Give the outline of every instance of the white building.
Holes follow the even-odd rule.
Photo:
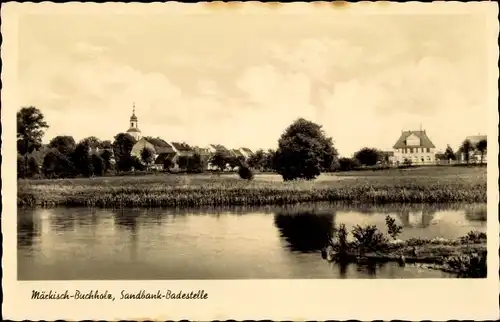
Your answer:
[[[403,164],[406,162],[410,162],[415,165],[431,164],[435,164],[435,147],[427,135],[426,130],[422,130],[418,131],[402,131],[401,136],[393,147],[394,151],[394,161],[398,164]]]

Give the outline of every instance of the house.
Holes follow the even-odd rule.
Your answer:
[[[231,151],[224,146],[219,144],[210,144],[207,148],[211,154],[214,154],[218,152],[221,153],[228,155],[231,155]]]
[[[412,164],[416,165],[431,164],[435,164],[435,146],[428,136],[425,130],[414,131],[408,130],[410,131],[402,131],[399,138],[393,147],[394,153],[394,160],[396,164],[402,164],[410,162]]]
[[[471,144],[472,145],[472,149],[469,153],[469,162],[476,163],[480,163],[481,161],[481,153],[477,148],[478,143],[481,141],[487,141],[487,137],[488,136],[479,134],[477,135],[471,136],[467,136],[464,140],[468,140]],[[464,154],[461,150],[458,156],[459,161],[462,162],[466,162],[465,152]],[[483,163],[487,163],[487,152],[485,149],[483,157]]]
[[[239,150],[245,158],[246,159],[247,159],[253,155],[254,153],[250,149],[243,147],[239,149]]]
[[[170,159],[172,160],[176,157],[177,153],[175,149],[168,143],[164,140],[160,138],[142,137],[133,146],[131,151],[131,155],[137,157],[142,162],[141,153],[144,148],[149,148],[153,153],[153,158],[154,162],[153,164],[154,168],[161,169],[163,168],[163,164],[166,159]]]
[[[191,146],[184,142],[171,142],[170,144],[176,152],[178,157],[182,156],[189,157],[193,156],[194,152]]]
[[[238,158],[245,158],[244,154],[239,150],[241,149],[231,149],[230,152],[232,157],[240,159]]]

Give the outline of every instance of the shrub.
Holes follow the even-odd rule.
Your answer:
[[[251,168],[247,165],[243,163],[239,166],[238,173],[241,179],[250,180],[252,180],[254,176],[254,174]]]
[[[385,219],[386,225],[388,229],[388,233],[394,240],[398,238],[396,237],[402,232],[403,228],[401,225],[396,224],[395,219],[387,215]]]
[[[359,163],[356,159],[348,158],[340,158],[338,162],[339,164],[339,171],[348,171],[353,170],[359,167]]]
[[[375,225],[371,225],[363,227],[357,225],[353,228],[352,232],[354,239],[354,244],[359,250],[362,255],[367,251],[379,251],[384,249],[387,244],[387,240],[383,233],[379,231]]]

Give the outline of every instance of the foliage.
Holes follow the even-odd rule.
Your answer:
[[[445,160],[456,160],[456,156],[453,150],[449,144],[446,149],[444,154]]]
[[[387,240],[383,233],[379,231],[375,225],[370,225],[363,227],[357,224],[352,230],[352,234],[354,238],[354,245],[357,247],[361,254],[363,254],[367,251],[380,251],[384,249],[387,244]]]
[[[459,151],[464,154],[465,159],[467,164],[469,164],[470,160],[470,153],[474,148],[474,147],[470,140],[467,139],[463,141],[460,147]]]
[[[487,150],[487,140],[485,139],[481,140],[477,143],[476,149],[480,152],[481,156],[481,164],[482,164],[484,160],[484,156]]]
[[[107,149],[103,151],[100,156],[102,158],[104,162],[106,171],[108,171],[112,169],[113,168],[113,164],[112,160],[113,156],[112,152],[109,150]]]
[[[356,169],[359,167],[359,162],[356,160],[358,159],[350,158],[341,158],[337,161],[339,161],[339,171],[348,171]]]
[[[142,171],[146,170],[146,168],[145,166],[137,156],[131,156],[131,164],[134,171]]]
[[[71,155],[73,152],[76,146],[76,142],[72,136],[55,136],[50,142],[48,146],[51,148],[55,148],[56,149],[61,153],[67,156]]]
[[[239,165],[238,173],[241,179],[248,180],[253,180],[254,176],[252,169],[246,164],[245,163],[241,163],[240,167]]]
[[[325,136],[321,126],[310,121],[300,118],[290,125],[281,136],[278,143],[279,147],[273,160],[274,166],[276,170],[283,178],[286,181],[297,179],[313,179],[326,169],[330,169],[333,162],[337,158],[337,153],[333,145],[332,139]]]
[[[474,231],[471,231],[465,236],[461,238],[461,241],[466,243],[470,242],[475,243],[486,241],[487,237],[487,233],[486,235],[485,233],[473,230]]]
[[[265,156],[263,165],[263,169],[268,171],[272,171],[276,170],[277,166],[277,161],[276,163],[277,157],[277,151],[271,150],[273,149],[268,149],[264,156]]]
[[[177,164],[180,169],[187,169],[189,162],[189,156],[179,156],[177,159]]]
[[[101,142],[101,148],[104,149],[112,149],[113,147],[112,142],[109,140],[105,140]]]
[[[43,161],[42,170],[43,174],[48,178],[65,178],[73,176],[75,172],[75,169],[72,163],[67,156],[64,155],[55,149],[48,152],[45,156]]]
[[[388,234],[395,240],[396,240],[398,235],[402,232],[403,228],[401,225],[396,224],[396,220],[388,215],[387,215],[385,219],[386,225],[388,229]]]
[[[96,137],[94,136],[89,136],[91,137],[84,138],[82,141],[86,142],[90,148],[94,150],[98,148],[101,148],[102,144],[100,140]]]
[[[207,162],[206,161],[199,153],[195,153],[194,155],[188,158],[187,167],[187,171],[190,173],[201,173],[205,170],[207,166]]]
[[[93,174],[93,166],[90,154],[89,153],[90,146],[88,141],[84,140],[78,143],[75,149],[71,155],[71,160],[79,174],[88,177]]]
[[[355,153],[354,157],[361,165],[372,166],[376,164],[377,164],[377,162],[381,160],[381,153],[377,149],[365,147]]]
[[[217,151],[212,157],[210,161],[212,165],[216,167],[221,171],[223,171],[226,167],[229,158],[227,154],[221,151]]]
[[[142,162],[148,166],[153,163],[154,159],[154,151],[151,149],[147,147],[145,147],[141,150],[140,155]]]
[[[38,149],[42,146],[42,138],[48,126],[41,111],[37,108],[32,106],[20,108],[21,110],[17,112],[17,144],[18,152],[22,155],[24,155]]]
[[[164,159],[163,164],[163,168],[166,172],[167,171],[174,166],[174,161],[173,163],[172,159],[167,157],[167,158]]]
[[[122,171],[129,171],[134,165],[134,161],[131,155],[132,149],[136,141],[131,135],[124,133],[120,133],[115,136],[113,144],[113,149],[116,165],[117,170]]]
[[[480,253],[475,253],[449,257],[446,261],[446,264],[450,270],[456,273],[458,278],[483,278],[487,276],[487,255],[485,251]]]
[[[106,167],[106,163],[104,159],[100,156],[96,154],[92,154],[91,157],[91,162],[92,166],[93,174],[99,176],[103,176],[105,173],[107,168]]]
[[[249,157],[248,161],[248,165],[253,168],[256,169],[262,170],[264,168],[265,164],[265,160],[266,156],[264,151],[261,149],[259,150],[257,150],[253,155]]]

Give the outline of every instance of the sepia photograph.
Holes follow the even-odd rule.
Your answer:
[[[500,240],[495,213],[491,213],[488,176],[496,183],[498,155],[497,100],[498,59],[496,5],[475,6],[483,10],[446,10],[426,11],[396,10],[397,4],[360,5],[337,3],[302,4],[307,10],[279,3],[272,6],[237,3],[202,3],[187,5],[156,4],[156,10],[102,10],[98,4],[50,5],[46,11],[34,4],[22,14],[17,5],[15,59],[10,62],[15,93],[2,113],[2,138],[2,154],[11,153],[12,167],[2,164],[2,178],[8,170],[12,178],[10,220],[15,221],[15,279],[19,282],[126,281],[205,281],[299,280],[316,281],[391,280],[391,286],[402,280],[484,280],[497,271],[488,256],[489,239]],[[25,296],[31,300],[50,298],[48,287]],[[122,299],[137,299],[151,296],[137,291],[122,291]],[[199,288],[189,298],[203,298],[208,291]],[[498,204],[498,189],[493,188],[493,212]]]

